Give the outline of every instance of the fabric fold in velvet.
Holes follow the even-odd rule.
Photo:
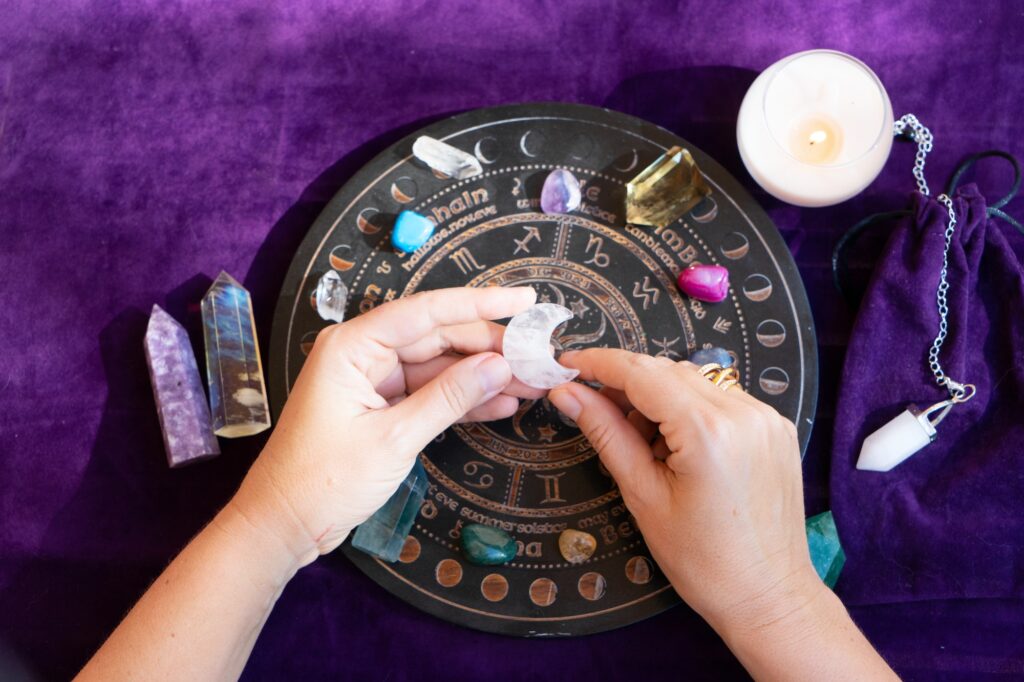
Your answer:
[[[985,200],[973,184],[956,191],[954,202],[958,223],[949,254],[949,334],[941,353],[942,367],[953,379],[978,386],[974,399],[955,408],[938,427],[938,439],[889,472],[858,471],[855,466],[863,439],[912,404],[929,405],[949,397],[947,391],[937,385],[928,366],[928,351],[939,327],[936,293],[942,261],[947,210],[933,198],[914,194],[914,212],[894,229],[860,306],[847,351],[837,408],[831,476],[832,507],[848,560],[836,590],[849,603],[860,604],[955,598],[994,598],[1024,595],[1024,456],[1024,269],[1005,239],[1007,227],[988,218]]]

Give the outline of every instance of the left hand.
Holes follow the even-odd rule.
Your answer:
[[[304,564],[337,547],[354,527],[372,515],[397,489],[423,448],[453,423],[464,420],[483,421],[510,417],[518,408],[518,398],[538,398],[544,393],[516,382],[506,361],[498,353],[505,328],[489,321],[512,316],[530,306],[537,296],[532,289],[491,287],[479,289],[460,288],[426,292],[385,304],[366,314],[323,330],[306,360],[272,436],[231,503],[252,522],[273,532]]]

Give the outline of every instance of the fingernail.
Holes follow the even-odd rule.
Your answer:
[[[496,393],[504,389],[511,380],[511,370],[507,362],[503,357],[496,355],[491,355],[479,364],[477,368],[477,373],[482,389],[488,394]]]
[[[582,410],[581,405],[568,389],[555,389],[550,392],[548,396],[549,401],[556,406],[557,409],[570,419],[575,421],[578,417]]]
[[[572,360],[579,351],[570,350],[566,350],[557,355],[557,359],[560,363],[571,367]]]

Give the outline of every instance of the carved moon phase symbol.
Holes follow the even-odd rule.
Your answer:
[[[395,180],[391,185],[390,192],[393,199],[398,202],[404,204],[412,202],[415,197],[418,188],[415,182],[406,175]]]
[[[319,332],[317,331],[311,331],[303,335],[299,343],[300,349],[305,357],[312,349]]]
[[[552,335],[556,327],[573,317],[573,312],[566,307],[551,303],[543,303],[534,305],[512,318],[505,330],[502,352],[516,378],[534,388],[549,389],[571,381],[580,372],[563,367],[553,357],[551,351]]]
[[[625,570],[627,579],[634,584],[646,584],[652,579],[652,573],[650,565],[646,558],[641,556],[634,556],[626,563]]]
[[[337,270],[342,272],[347,271],[354,267],[355,263],[354,261],[342,258],[340,254],[347,250],[351,250],[350,246],[346,244],[342,244],[334,247],[329,255],[329,261],[332,267]]]
[[[786,338],[786,330],[783,324],[777,320],[773,319],[766,319],[759,324],[756,330],[756,338],[761,345],[770,348],[775,348],[782,344]]]
[[[768,367],[763,370],[759,377],[759,384],[762,390],[766,393],[773,396],[782,394],[788,389],[790,380],[788,375],[782,368],[776,367]]]
[[[437,178],[441,180],[447,180],[451,179],[450,176],[435,169],[431,169],[432,174]]]
[[[637,151],[634,147],[632,150],[632,155],[627,163],[622,166],[618,165],[612,166],[615,170],[626,173],[635,169],[639,162],[639,156]]]
[[[568,148],[570,157],[576,160],[584,160],[592,154],[594,147],[594,140],[587,135],[580,133],[572,137],[568,144]]]
[[[720,248],[722,255],[731,260],[738,260],[748,255],[750,246],[748,238],[743,233],[737,232],[733,232],[726,235]]]
[[[745,279],[742,289],[745,296],[750,300],[756,302],[762,302],[766,300],[771,296],[773,289],[773,285],[770,279],[766,276],[762,274],[752,274]]]
[[[534,148],[538,150],[540,149],[545,141],[540,133],[530,130],[525,133],[521,136],[519,145],[522,153],[528,157],[533,158],[537,156],[539,152],[535,151],[531,152],[528,143],[528,139],[532,139],[534,142]]]
[[[365,208],[357,215],[357,226],[361,233],[370,235],[378,232],[382,229],[371,222],[365,215],[369,212],[378,213],[378,210],[374,208]]]
[[[718,208],[717,201],[711,196],[706,196],[690,211],[691,218],[696,222],[701,223],[706,223],[710,222],[716,218],[718,214]]]
[[[607,586],[607,582],[602,574],[595,572],[587,572],[580,577],[577,584],[578,590],[581,596],[590,601],[595,601],[600,599],[604,596]]]
[[[474,154],[482,163],[491,164],[497,160],[498,154],[498,143],[496,139],[492,137],[486,137],[477,141],[474,147]]]

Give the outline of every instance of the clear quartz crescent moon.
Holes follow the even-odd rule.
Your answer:
[[[556,327],[573,317],[572,311],[563,306],[550,303],[543,303],[534,305],[512,318],[504,333],[503,344],[503,354],[515,377],[525,384],[535,388],[549,389],[571,381],[580,373],[562,366],[553,358],[551,350],[551,336]]]

